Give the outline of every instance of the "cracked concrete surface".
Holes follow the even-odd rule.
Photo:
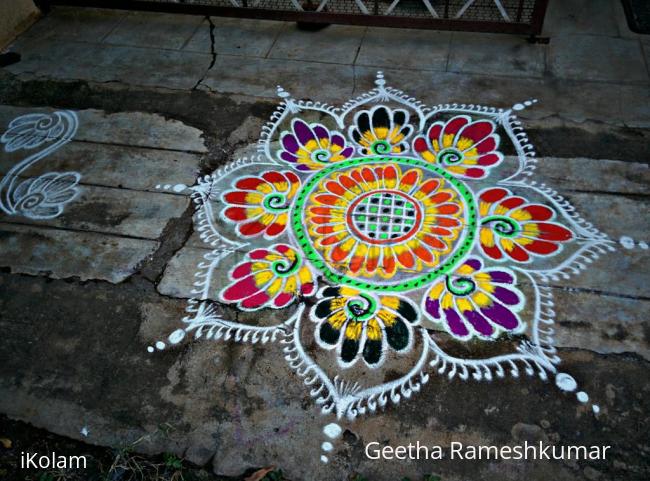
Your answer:
[[[358,53],[351,62],[327,32],[305,35],[289,23],[175,17],[170,15],[57,9],[18,39],[13,48],[23,53],[23,61],[0,73],[0,126],[22,113],[65,108],[77,110],[81,124],[76,138],[30,172],[77,170],[82,174],[82,195],[57,219],[40,222],[2,215],[0,225],[0,412],[58,433],[105,446],[120,446],[146,436],[137,448],[148,453],[173,452],[220,474],[239,475],[248,468],[277,464],[294,480],[339,480],[356,471],[375,481],[390,481],[435,472],[445,480],[495,479],[514,480],[647,480],[650,474],[647,433],[650,423],[648,250],[623,249],[597,261],[588,273],[552,285],[557,311],[556,339],[564,367],[602,408],[599,417],[540,379],[469,383],[434,376],[415,399],[349,425],[327,468],[318,462],[323,422],[306,389],[284,361],[278,347],[193,342],[150,356],[145,348],[176,328],[183,315],[195,268],[206,250],[193,229],[193,209],[187,197],[155,188],[159,184],[187,184],[249,150],[274,107],[276,84],[281,84],[296,96],[339,103],[370,88],[379,66],[392,84],[429,103],[459,101],[507,107],[529,97],[541,102],[525,114],[530,137],[539,154],[538,180],[554,186],[590,221],[615,239],[623,235],[648,242],[650,82],[642,54],[650,48],[648,41],[622,29],[618,2],[601,1],[612,15],[594,15],[599,29],[575,23],[572,8],[585,8],[585,2],[551,2],[551,46],[522,46],[522,38],[497,36],[493,45],[475,34],[420,32],[347,28],[336,34]],[[362,453],[365,442],[447,444],[451,441],[502,444],[541,437],[557,444],[613,444],[612,456],[604,462],[454,462],[450,460],[404,463],[368,461]],[[582,55],[617,56],[619,68],[634,73],[624,80],[610,72],[594,75],[591,62],[570,63],[568,41],[575,35],[599,36],[596,46],[614,37],[618,41],[601,53],[582,50]],[[485,57],[502,58],[519,49],[531,50],[523,67]],[[413,38],[432,47],[411,57],[399,52],[400,41],[414,49]],[[0,155],[0,173],[4,174],[20,157]],[[91,436],[83,439],[78,430],[90,425]],[[619,56],[621,44],[639,47]],[[174,428],[164,433],[157,427],[165,422]]]

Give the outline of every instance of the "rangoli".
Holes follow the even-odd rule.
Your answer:
[[[558,371],[560,360],[553,345],[554,308],[550,282],[576,274],[605,251],[614,249],[614,243],[578,215],[569,203],[548,187],[531,179],[536,165],[535,153],[516,114],[536,101],[518,103],[508,109],[452,104],[429,107],[386,84],[380,71],[373,90],[337,108],[322,103],[296,100],[279,87],[280,105],[262,131],[258,155],[234,161],[188,188],[197,206],[197,229],[210,250],[198,267],[194,295],[180,329],[148,349],[152,352],[190,336],[215,340],[280,344],[289,365],[301,378],[323,413],[334,416],[323,431],[332,440],[343,432],[339,424],[416,395],[432,375],[476,381],[528,374],[546,380],[552,374],[558,387],[587,404],[589,398],[571,375]],[[223,304],[240,311],[258,311],[254,323],[235,322]],[[326,439],[321,460],[326,463],[333,444]]]
[[[36,177],[25,177],[31,167],[72,140],[78,128],[78,118],[75,112],[66,110],[49,113],[32,113],[20,116],[11,121],[8,128],[0,138],[0,143],[4,144],[4,152],[9,153],[32,150],[37,150],[13,166],[0,182],[0,210],[8,215],[15,215],[35,219],[48,219],[57,217],[63,212],[65,205],[75,199],[79,192],[78,185],[81,175],[76,172],[48,172]]]

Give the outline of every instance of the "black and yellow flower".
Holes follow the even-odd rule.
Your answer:
[[[326,349],[337,349],[338,357],[343,368],[353,365],[361,356],[369,367],[377,367],[382,364],[389,348],[399,352],[409,350],[413,342],[413,325],[418,324],[418,314],[411,302],[402,297],[394,295],[379,296],[344,286],[338,287],[325,287],[319,293],[320,299],[311,312],[311,320],[318,324],[316,331],[316,339],[319,345]]]
[[[409,144],[408,140],[413,131],[413,127],[409,123],[409,112],[403,109],[391,109],[382,105],[374,107],[370,110],[362,110],[355,115],[353,125],[348,129],[349,136],[358,146],[361,155],[397,155],[409,150]]]

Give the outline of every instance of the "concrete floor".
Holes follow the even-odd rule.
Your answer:
[[[549,45],[531,45],[518,36],[356,27],[334,25],[317,32],[299,31],[293,23],[58,8],[18,38],[11,49],[21,53],[22,61],[0,72],[0,124],[3,130],[18,115],[64,108],[77,111],[80,127],[74,139],[29,173],[76,171],[82,174],[82,193],[57,219],[33,220],[3,214],[0,223],[0,412],[58,433],[100,445],[120,446],[146,436],[137,448],[147,452],[174,452],[199,465],[212,464],[214,472],[236,476],[248,468],[277,464],[294,480],[340,480],[357,471],[374,481],[391,481],[432,472],[446,480],[647,480],[650,476],[647,435],[650,424],[650,330],[649,251],[638,246],[650,233],[648,147],[650,143],[650,38],[629,32],[620,2],[613,0],[551,0],[545,30]],[[556,339],[563,365],[602,408],[599,417],[539,379],[474,384],[434,377],[413,401],[351,424],[326,468],[319,461],[322,421],[305,388],[285,363],[278,348],[226,344],[192,343],[151,356],[145,349],[177,326],[192,288],[194,269],[206,250],[192,226],[193,209],[187,196],[155,188],[160,184],[188,184],[251,148],[275,105],[277,84],[301,98],[340,103],[373,87],[377,69],[384,72],[389,84],[427,103],[477,103],[505,108],[532,97],[540,102],[522,114],[540,159],[536,180],[557,188],[592,223],[615,240],[627,236],[637,243],[598,260],[585,275],[549,284],[556,298]],[[477,444],[541,439],[563,444],[612,444],[612,457],[603,462],[454,462],[382,463],[367,460],[361,451],[368,441],[448,443],[450,438]],[[20,154],[0,154],[0,172],[6,173],[21,158]]]

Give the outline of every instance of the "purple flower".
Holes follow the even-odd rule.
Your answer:
[[[481,261],[476,258],[469,258],[452,273],[445,276],[432,286],[424,300],[424,309],[435,322],[444,324],[447,331],[457,339],[467,340],[475,336],[481,338],[495,338],[503,331],[514,333],[520,332],[526,327],[518,315],[524,305],[524,296],[516,286],[516,278],[513,272],[505,268],[491,269],[484,269]]]
[[[294,119],[292,123],[292,132],[283,132],[281,139],[282,148],[278,153],[279,159],[293,164],[296,169],[303,171],[319,170],[328,164],[342,161],[350,157],[354,151],[352,147],[347,147],[344,137],[338,132],[329,130],[321,124],[315,123],[309,124],[299,119]]]

